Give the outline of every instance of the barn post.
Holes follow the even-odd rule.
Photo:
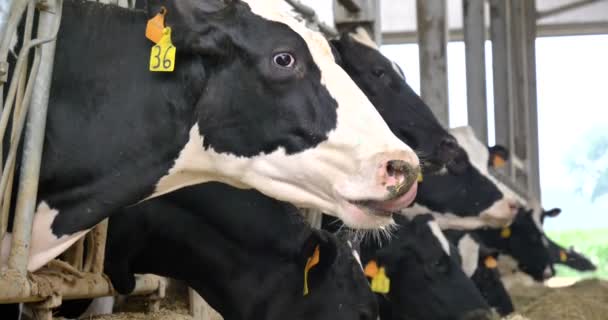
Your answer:
[[[449,127],[448,81],[447,74],[447,43],[448,39],[447,26],[447,0],[417,0],[417,28],[420,62],[420,82],[422,99],[429,105],[431,109],[438,119],[445,127]]]
[[[487,143],[488,139],[487,112],[486,92],[485,45],[485,33],[484,12],[485,0],[463,0],[463,22],[465,50],[466,72],[467,100],[468,123],[481,141]]]
[[[510,44],[510,35],[509,31],[510,21],[509,17],[510,1],[500,0],[490,0],[490,32],[492,44],[494,105],[495,123],[495,138],[496,144],[512,149],[511,133],[512,131],[512,112],[510,98],[510,74],[509,69],[511,65],[509,50]],[[502,174],[510,175],[510,170],[505,168],[497,170]]]
[[[525,41],[527,68],[526,68],[528,83],[528,112],[529,126],[528,147],[529,165],[528,180],[529,192],[534,199],[541,200],[541,195],[539,161],[538,113],[537,98],[536,67],[536,57],[535,44],[537,27],[536,24],[536,0],[524,1],[525,26],[526,30],[525,37]]]

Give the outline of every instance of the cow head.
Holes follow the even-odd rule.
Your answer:
[[[595,264],[587,257],[571,248],[567,249],[563,247],[545,235],[547,245],[549,252],[550,258],[553,264],[559,264],[567,266],[578,271],[595,271],[597,268]],[[555,208],[548,210],[540,210],[540,216],[541,226],[544,222],[545,218],[550,217],[557,217],[561,212],[561,208]]]
[[[502,316],[506,316],[514,311],[514,307],[511,299],[501,279],[497,266],[499,252],[493,249],[488,248],[484,245],[480,245],[479,250],[477,268],[471,278],[488,304],[498,312]]]
[[[489,246],[498,250],[503,254],[510,255],[517,263],[519,269],[528,274],[536,280],[541,281],[553,276],[554,272],[549,254],[547,238],[534,220],[533,211],[520,208],[512,224],[508,227],[495,229],[491,229],[480,231],[484,242]]]
[[[455,139],[440,124],[430,109],[406,82],[405,77],[399,66],[382,55],[378,48],[368,34],[362,27],[358,27],[354,31],[343,34],[339,39],[330,41],[337,50],[340,57],[339,63],[363,91],[374,105],[387,123],[395,135],[414,149],[421,158],[425,175],[439,170],[454,159],[461,152]]]
[[[399,228],[390,244],[371,253],[366,253],[368,249],[364,249],[362,254],[363,264],[368,266],[371,261],[375,261],[377,265],[386,268],[386,272],[390,280],[390,292],[383,297],[379,297],[381,318],[385,315],[394,315],[391,319],[488,319],[488,306],[473,283],[465,274],[451,251],[449,243],[437,225],[429,215],[418,215],[410,221],[403,217],[396,217]]]
[[[366,96],[336,63],[329,44],[323,37],[273,6],[273,1],[173,1],[149,0],[147,8],[150,16],[159,12],[162,4],[167,8],[166,25],[172,28],[173,40],[178,52],[176,69],[189,68],[182,80],[192,96],[197,118],[191,120],[190,138],[169,173],[160,180],[152,197],[184,186],[214,180],[243,188],[254,188],[269,196],[306,208],[315,208],[339,217],[352,227],[375,228],[392,222],[390,213],[411,204],[416,194],[419,160],[413,151],[393,134]]]
[[[442,174],[424,175],[423,180],[420,184],[416,204],[413,208],[404,210],[406,214],[433,212],[437,213],[438,218],[444,228],[474,229],[484,226],[502,226],[510,223],[517,211],[517,203],[512,195],[501,189],[501,184],[488,172],[488,163],[491,155],[487,147],[477,139],[469,126],[450,130],[463,150],[457,157],[447,165],[448,170]]]
[[[334,235],[322,230],[314,230],[311,236],[305,244],[301,252],[299,262],[301,269],[304,270],[310,258],[315,255],[314,251],[318,249],[318,262],[308,271],[307,280],[308,293],[303,297],[299,297],[296,304],[293,300],[286,301],[285,310],[289,310],[288,319],[325,319],[329,320],[340,319],[344,320],[355,319],[376,320],[378,315],[377,304],[375,297],[369,288],[360,264],[353,254],[351,247],[344,242],[337,239]],[[276,319],[284,319],[287,317],[283,316]]]

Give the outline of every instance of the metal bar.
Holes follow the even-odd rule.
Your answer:
[[[361,9],[361,7],[357,4],[355,0],[338,0],[339,3],[345,8],[352,13],[358,13]]]
[[[511,56],[510,73],[510,107],[512,112],[511,125],[512,146],[510,151],[512,155],[523,160],[527,159],[527,152],[526,152],[528,120],[527,115],[526,85],[527,79],[525,72],[526,62],[524,55],[523,36],[524,29],[523,24],[524,22],[522,18],[523,2],[528,0],[511,0],[510,29],[510,33],[511,39],[509,48]],[[512,162],[508,164],[511,169],[511,176],[515,179],[515,167]]]
[[[486,91],[485,46],[484,0],[463,0],[463,20],[465,43],[466,74],[468,119],[468,123],[472,128],[479,140],[487,144],[488,138],[487,113]]]
[[[418,36],[420,63],[420,82],[422,99],[426,102],[442,124],[447,127],[449,126],[448,86],[447,69],[447,4],[446,0],[416,0],[417,12]]]
[[[509,78],[510,56],[508,51],[509,45],[508,10],[508,1],[500,0],[489,0],[491,14],[490,29],[492,44],[493,66],[493,78],[495,125],[496,144],[510,148],[510,133],[511,111],[510,113]],[[508,174],[505,170],[501,169],[501,173]]]
[[[583,0],[565,4],[554,8],[536,12],[536,18],[537,20],[562,13],[568,11],[589,5],[590,4],[606,0]]]
[[[533,199],[540,200],[542,195],[540,184],[539,157],[538,120],[537,92],[536,73],[536,55],[535,51],[536,29],[536,20],[535,16],[536,8],[536,0],[525,1],[525,23],[526,28],[525,41],[527,68],[526,68],[528,83],[528,114],[529,124],[528,147],[528,188],[530,195]]]
[[[35,50],[41,54],[35,67],[41,66],[36,74],[32,68],[32,76],[36,76],[33,82],[31,78],[28,84],[28,90],[31,82],[35,84],[36,89],[31,98],[32,102],[30,107],[29,118],[24,141],[20,181],[16,203],[14,229],[11,251],[8,264],[10,268],[14,268],[23,274],[27,273],[27,266],[29,258],[29,252],[33,219],[35,209],[44,134],[46,123],[46,118],[55,49],[55,41],[50,41]],[[47,10],[40,12],[38,23],[38,38],[55,39],[60,24],[63,0],[47,0]],[[27,101],[18,118],[23,118],[27,112],[29,101]],[[26,99],[30,98],[26,93]],[[15,146],[11,145],[11,149]]]
[[[52,275],[46,275],[37,273],[33,275],[34,281],[29,281],[24,277],[7,276],[7,272],[0,275],[0,303],[9,303],[32,302],[42,301],[54,294],[59,294],[63,300],[83,299],[114,295],[116,293],[113,288],[108,278],[102,274],[84,273],[81,278],[75,279],[71,279],[74,281],[67,281],[60,277]],[[132,295],[147,295],[159,291],[165,280],[160,277],[153,275],[136,275],[136,285]]]
[[[103,271],[105,254],[106,242],[108,226],[108,220],[106,217],[103,221],[96,225],[92,231],[93,236],[93,240],[95,244],[95,250],[90,254],[94,254],[92,263],[91,272],[98,273],[102,273]]]

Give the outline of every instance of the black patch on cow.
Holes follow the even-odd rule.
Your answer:
[[[182,280],[202,295],[209,304],[227,319],[356,319],[375,320],[377,316],[376,302],[359,265],[354,258],[349,247],[327,232],[311,229],[295,207],[266,197],[256,191],[235,189],[219,183],[210,183],[199,186],[189,187],[127,209],[110,219],[105,269],[116,289],[123,294],[134,289],[134,273],[153,273]],[[303,278],[304,266],[318,244],[320,251],[320,261],[309,272],[309,294],[303,297]]]
[[[430,109],[406,82],[394,68],[392,62],[376,50],[358,42],[347,33],[342,35],[340,39],[330,41],[340,54],[339,63],[369,98],[395,135],[415,150],[421,159],[424,173],[432,173],[448,163],[459,152],[456,141],[438,121]],[[453,142],[448,145],[446,141]]]

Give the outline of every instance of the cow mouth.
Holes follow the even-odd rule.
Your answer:
[[[393,213],[400,211],[402,209],[407,207],[413,203],[417,193],[418,184],[415,181],[407,191],[395,195],[389,199],[383,200],[375,200],[369,199],[365,200],[349,200],[350,203],[368,214],[383,217],[391,217]]]

